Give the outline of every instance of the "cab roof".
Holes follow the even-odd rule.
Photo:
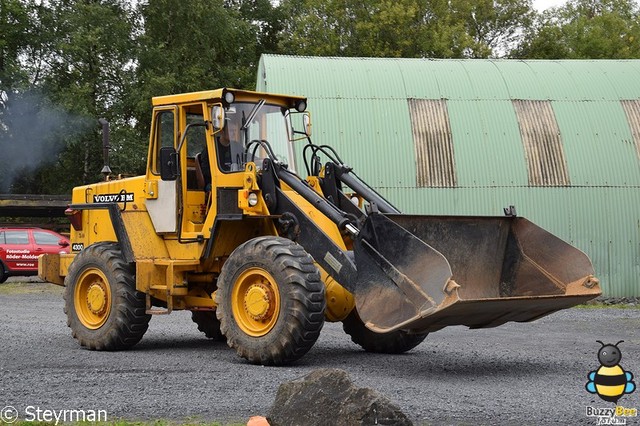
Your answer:
[[[306,101],[306,97],[278,94],[250,91],[228,88],[222,88],[218,89],[170,95],[152,97],[152,106],[162,106],[189,103],[203,101],[218,101],[222,100],[225,93],[230,92],[234,94],[237,101],[255,101],[264,99],[271,103],[284,104],[293,107],[296,101],[302,100]]]

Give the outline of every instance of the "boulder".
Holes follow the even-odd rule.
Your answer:
[[[330,426],[379,425],[412,425],[411,421],[404,415],[398,407],[385,397],[374,390],[366,388],[359,388],[354,385],[345,371],[337,369],[321,369],[313,372],[302,378],[280,385],[275,401],[267,417],[270,426]]]

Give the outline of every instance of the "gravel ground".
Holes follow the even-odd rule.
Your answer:
[[[362,351],[342,332],[341,324],[326,324],[320,338],[312,350],[295,365],[275,368],[249,365],[224,344],[210,342],[199,333],[187,312],[154,317],[143,340],[131,350],[120,352],[94,352],[81,348],[71,336],[63,312],[62,288],[39,282],[18,283],[15,278],[0,286],[0,407],[15,406],[23,419],[27,406],[53,410],[106,410],[110,419],[144,420],[163,419],[184,422],[204,422],[245,423],[250,416],[267,414],[280,384],[321,368],[345,369],[357,386],[374,388],[396,403],[416,424],[487,425],[596,424],[597,419],[586,417],[586,407],[614,407],[585,391],[588,372],[598,368],[597,352],[600,347],[596,340],[615,343],[621,340],[622,366],[640,378],[640,309],[594,308],[566,310],[529,324],[510,324],[493,329],[469,330],[463,327],[451,327],[432,334],[416,349],[399,356],[369,354]],[[639,391],[620,399],[619,406],[640,408]],[[628,424],[640,424],[640,417],[626,419]]]

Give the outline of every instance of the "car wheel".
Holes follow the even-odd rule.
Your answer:
[[[6,281],[8,277],[8,273],[3,263],[1,261],[0,263],[0,283],[4,283]]]

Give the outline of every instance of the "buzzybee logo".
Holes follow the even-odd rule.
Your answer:
[[[600,399],[616,404],[623,395],[633,393],[636,388],[632,373],[624,370],[620,364],[622,355],[618,345],[624,341],[614,344],[606,344],[598,340],[601,346],[598,352],[599,368],[588,373],[588,381],[585,385],[587,392],[598,395]],[[625,425],[628,417],[637,417],[637,409],[617,405],[613,407],[586,407],[586,417],[596,418],[596,425]]]
[[[605,401],[616,403],[623,395],[632,393],[636,387],[633,381],[633,373],[624,370],[618,363],[621,361],[622,355],[617,345],[625,341],[620,341],[614,345],[610,344],[605,344],[600,340],[596,341],[602,345],[598,353],[598,359],[601,365],[597,370],[593,371],[588,374],[589,381],[585,385],[586,389],[589,393],[596,394]]]

